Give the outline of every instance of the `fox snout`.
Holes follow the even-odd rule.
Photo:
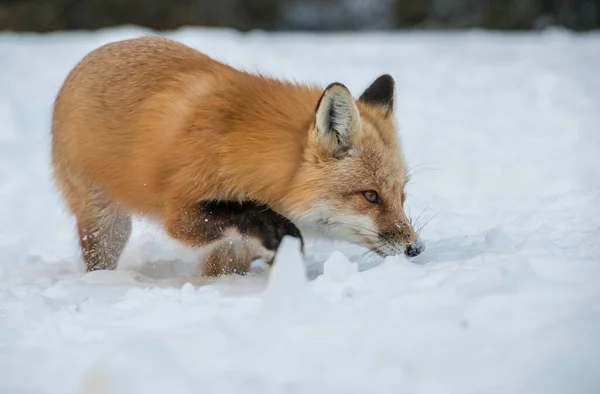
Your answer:
[[[383,247],[379,248],[378,253],[385,256],[398,254],[401,250],[407,257],[414,257],[419,255],[425,250],[425,246],[412,227],[408,222],[402,222],[393,226],[395,228],[380,233],[380,241]]]
[[[424,244],[419,240],[407,244],[404,252],[406,256],[413,257],[417,256],[423,252],[425,248]]]
[[[417,239],[413,241],[408,242],[402,241],[392,241],[388,238],[383,235],[380,237],[380,241],[383,245],[375,250],[378,254],[384,257],[401,253],[402,249],[405,255],[409,257],[415,257],[421,254],[425,249],[425,245],[421,240]]]

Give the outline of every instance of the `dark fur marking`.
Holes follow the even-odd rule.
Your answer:
[[[218,221],[228,227],[236,227],[241,234],[255,237],[259,239],[265,248],[274,251],[278,248],[280,243],[284,236],[288,235],[300,239],[303,248],[304,243],[303,238],[299,230],[290,220],[274,211],[267,206],[253,201],[226,201],[214,200],[200,203],[197,208],[205,214],[212,217]]]
[[[380,105],[388,107],[388,111],[392,110],[394,102],[394,91],[395,83],[393,78],[388,74],[384,74],[377,78],[364,92],[360,97],[359,100],[365,103],[375,105]]]

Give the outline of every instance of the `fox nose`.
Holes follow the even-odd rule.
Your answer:
[[[424,248],[424,247],[423,243],[419,241],[415,241],[408,244],[405,249],[405,255],[410,256],[408,257],[413,257],[417,256],[423,252]]]

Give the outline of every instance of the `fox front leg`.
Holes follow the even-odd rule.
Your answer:
[[[252,252],[249,259],[260,257],[268,264],[272,264],[274,256],[284,236],[288,235],[300,239],[303,249],[304,245],[302,236],[298,228],[288,219],[264,205],[251,201],[239,202],[235,201],[205,201],[186,209],[178,209],[171,212],[167,219],[166,226],[169,235],[191,246],[202,246],[223,241],[236,236],[242,239]],[[214,260],[214,255],[210,258]]]

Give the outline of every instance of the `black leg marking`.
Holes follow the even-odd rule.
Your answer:
[[[300,239],[303,248],[304,244],[303,238],[299,230],[290,220],[274,211],[267,206],[253,201],[236,202],[234,201],[208,201],[199,204],[198,208],[204,216],[213,218],[219,223],[226,226],[237,228],[241,234],[258,238],[266,249],[276,251],[280,244],[283,237],[287,235]]]

